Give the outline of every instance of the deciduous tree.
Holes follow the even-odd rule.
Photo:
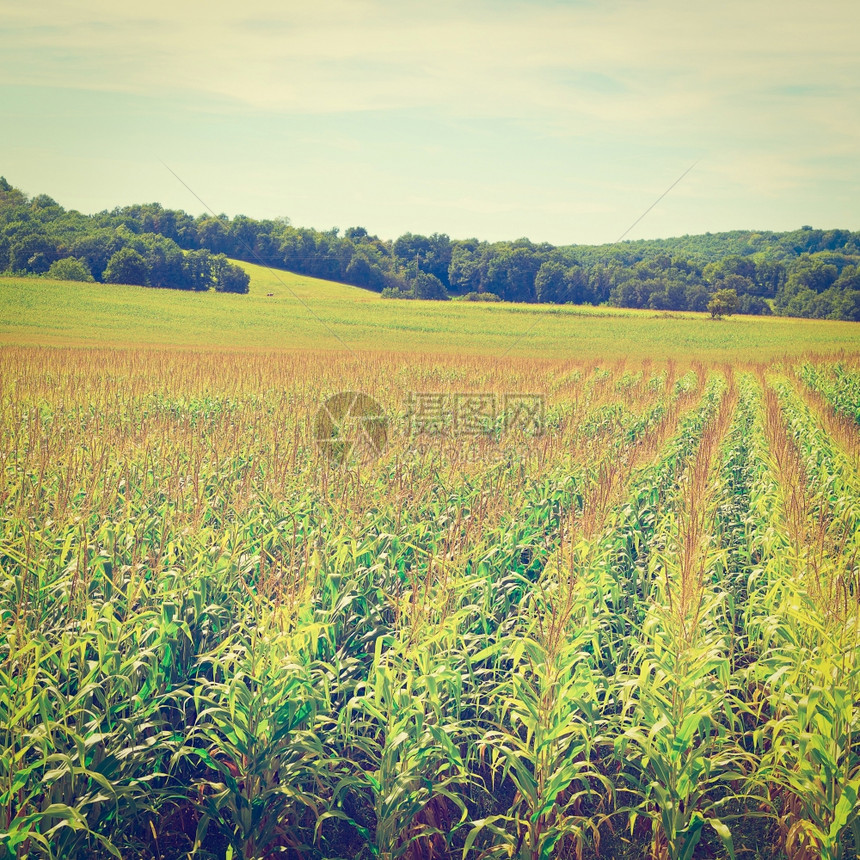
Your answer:
[[[708,310],[713,318],[719,319],[723,316],[728,316],[738,311],[739,302],[738,296],[735,290],[731,289],[720,289],[715,292],[708,304]]]

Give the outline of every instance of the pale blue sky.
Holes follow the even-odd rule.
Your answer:
[[[30,194],[48,192],[66,206],[89,212],[128,203],[157,201],[198,214],[203,207],[160,163],[165,161],[214,211],[262,217],[289,216],[294,224],[323,228],[359,225],[390,239],[405,231],[564,243],[614,241],[691,163],[697,166],[629,234],[632,239],[742,228],[785,230],[805,225],[860,228],[860,4],[851,0],[812,3],[793,0],[642,0],[591,2],[479,0],[423,2],[376,0],[254,0],[231,4],[157,0],[133,8],[107,0],[53,1],[13,6],[0,4],[0,173]]]

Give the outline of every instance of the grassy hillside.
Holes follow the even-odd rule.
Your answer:
[[[629,356],[635,358],[767,359],[787,353],[855,351],[860,347],[860,326],[848,323],[782,318],[739,317],[716,322],[701,314],[677,314],[587,307],[382,300],[377,294],[357,288],[242,263],[251,276],[250,295],[198,293],[125,286],[60,282],[41,279],[0,278],[0,342],[37,345],[159,345],[232,348],[393,350],[406,352],[535,355],[558,358]]]

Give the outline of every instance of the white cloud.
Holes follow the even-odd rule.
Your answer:
[[[151,94],[181,90],[220,96],[256,109],[319,112],[436,106],[461,114],[523,117],[567,115],[623,124],[684,118],[714,108],[727,112],[750,94],[783,85],[825,82],[836,94],[849,90],[857,100],[858,59],[856,36],[860,6],[845,3],[817,4],[728,0],[719,4],[671,0],[577,4],[394,3],[365,0],[272,3],[259,0],[244,5],[154,1],[142,11],[127,11],[103,0],[72,4],[51,0],[10,12],[2,68],[6,82],[113,89]],[[601,75],[619,83],[617,93],[591,88],[576,72]]]
[[[243,5],[159,0],[128,8],[107,0],[49,1],[4,10],[0,78],[4,84],[111,91],[160,99],[180,95],[203,111],[264,115],[350,116],[353,112],[411,112],[452,120],[426,146],[454,153],[458,131],[474,120],[505,120],[527,129],[531,137],[584,143],[586,160],[570,164],[582,193],[575,203],[555,199],[545,188],[534,206],[547,213],[606,211],[601,193],[649,202],[696,157],[703,162],[671,195],[680,204],[689,198],[738,200],[750,195],[776,200],[842,175],[847,187],[860,188],[860,166],[856,157],[860,132],[860,53],[857,49],[860,4],[831,0],[814,5],[802,0],[722,0],[608,0],[560,3],[441,0],[433,4],[411,0],[250,0]],[[412,199],[415,204],[493,216],[521,208],[531,190],[498,189],[488,181]],[[343,152],[343,160],[367,156],[349,136],[326,145]],[[632,156],[616,170],[612,159],[627,146]]]

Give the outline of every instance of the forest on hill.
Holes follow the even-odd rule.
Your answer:
[[[738,295],[738,312],[860,321],[860,233],[842,229],[822,230],[806,226],[792,232],[738,231],[656,240],[636,240],[598,246],[572,245],[559,247],[522,238],[514,241],[453,240],[443,233],[427,236],[405,233],[395,240],[384,240],[360,227],[324,231],[293,226],[287,218],[257,220],[244,216],[193,215],[154,203],[121,207],[91,215],[65,209],[46,194],[29,197],[0,176],[0,272],[194,290],[248,291],[248,275],[228,257],[371,289],[391,298],[447,299],[451,297],[545,303],[608,304],[620,307],[704,311],[717,290],[732,290]]]
[[[198,245],[181,247],[171,236],[143,223],[143,219],[122,214],[125,210],[86,215],[74,210],[66,210],[48,195],[42,194],[29,198],[0,176],[0,273],[19,275],[45,275],[62,280],[93,281],[200,291],[213,289],[224,292],[248,293],[250,278],[242,268],[230,262],[226,255]]]

